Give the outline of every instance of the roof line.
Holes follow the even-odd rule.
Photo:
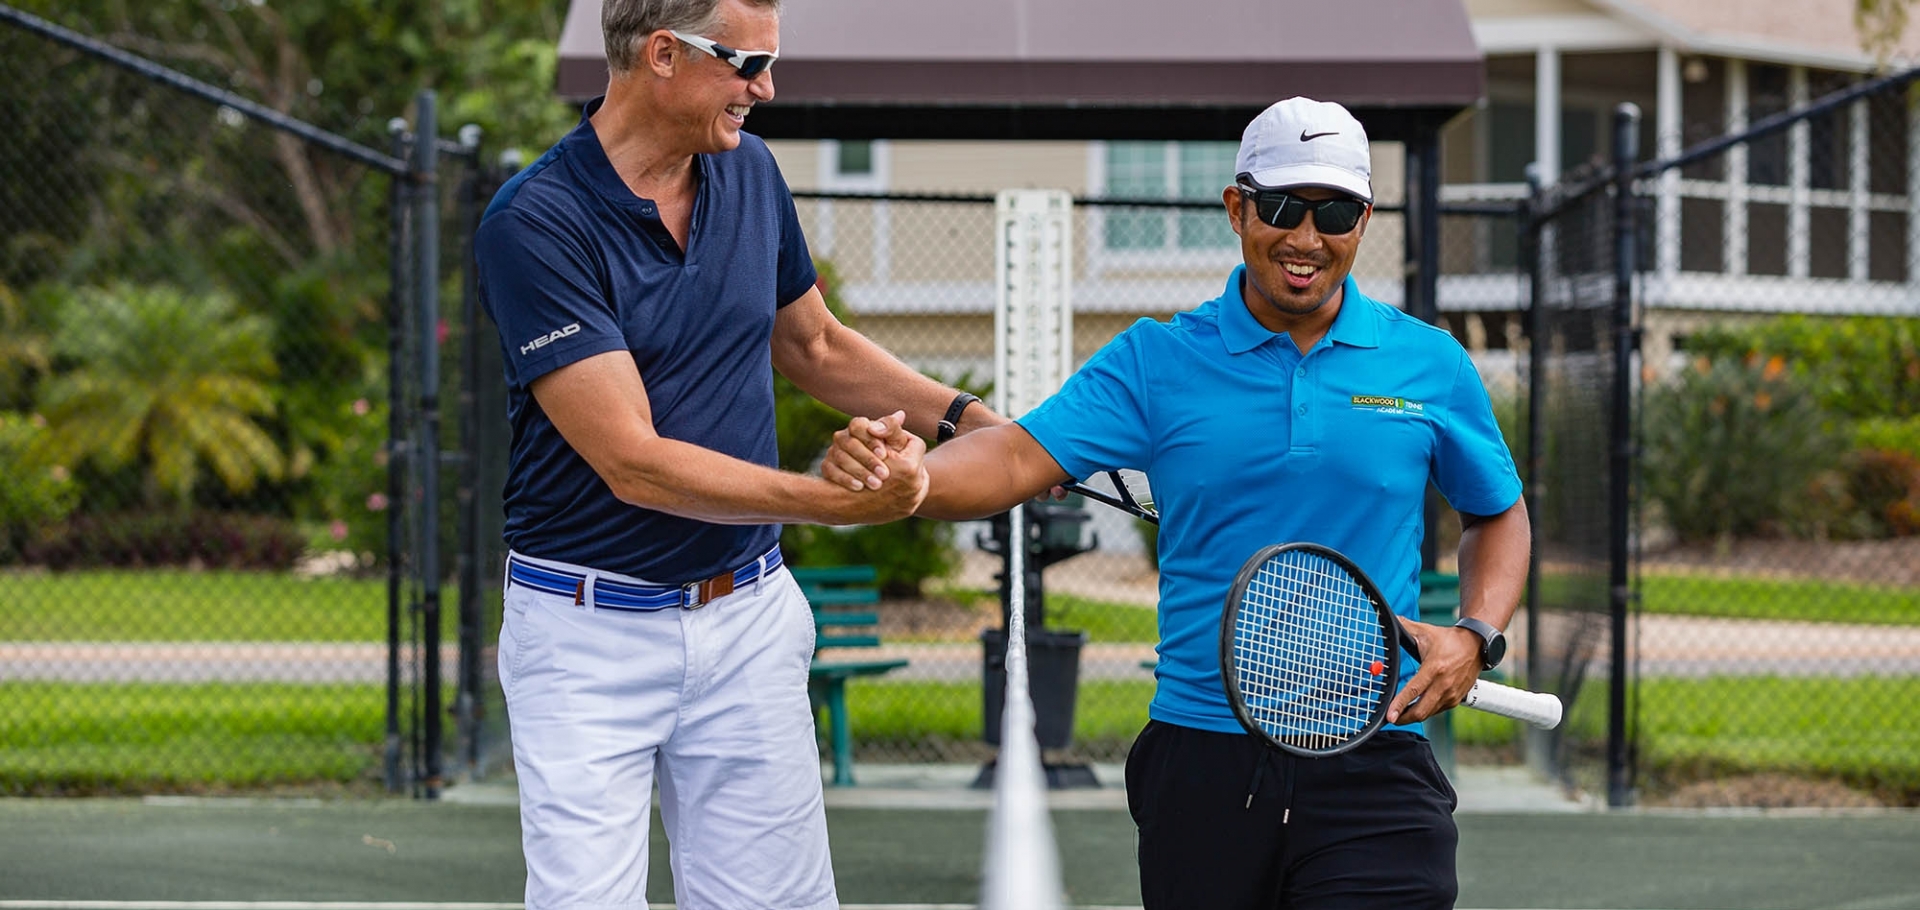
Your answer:
[[[1785,64],[1864,72],[1879,69],[1879,63],[1864,52],[1850,53],[1804,48],[1765,39],[1703,34],[1648,8],[1637,0],[1586,0],[1594,5],[1640,25],[1671,40],[1678,49],[1700,53]]]

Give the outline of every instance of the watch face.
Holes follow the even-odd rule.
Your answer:
[[[1507,642],[1504,635],[1496,633],[1492,639],[1486,642],[1483,648],[1483,663],[1486,669],[1490,669],[1498,665],[1504,658],[1507,648]]]

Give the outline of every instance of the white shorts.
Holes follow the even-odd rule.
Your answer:
[[[658,783],[678,906],[684,910],[812,910],[838,907],[828,848],[821,770],[807,683],[815,632],[810,606],[789,572],[780,568],[698,608],[634,612],[595,609],[589,584],[582,599],[508,583],[498,657],[519,784],[528,910],[645,908],[651,796]],[[639,586],[647,581],[514,555],[533,565]]]

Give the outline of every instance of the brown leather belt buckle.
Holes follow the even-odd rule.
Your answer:
[[[697,609],[713,600],[731,594],[734,589],[734,577],[732,572],[726,572],[702,581],[689,583],[683,587],[683,606],[688,609]]]

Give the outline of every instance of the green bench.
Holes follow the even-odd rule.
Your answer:
[[[847,660],[821,660],[819,654],[822,649],[877,648],[881,642],[875,631],[880,620],[876,612],[845,609],[879,603],[874,566],[799,567],[790,569],[812,606],[816,625],[815,657],[810,667],[808,687],[810,699],[816,712],[826,709],[834,769],[832,783],[837,786],[853,786],[851,732],[845,692],[847,682],[853,678],[883,675],[908,664],[907,659]]]

